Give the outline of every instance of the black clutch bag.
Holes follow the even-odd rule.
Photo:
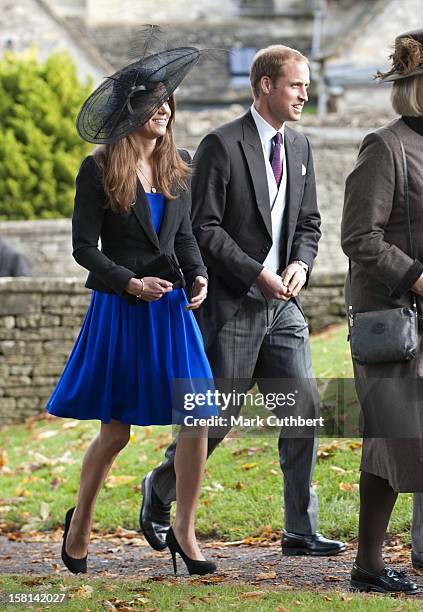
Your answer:
[[[353,359],[361,364],[371,364],[408,361],[416,357],[418,345],[418,316],[416,298],[412,293],[412,308],[402,307],[380,311],[360,312],[354,312],[352,304],[351,291],[351,263],[349,259],[349,310],[348,314],[349,328],[349,337]],[[411,225],[409,195],[407,162],[404,147],[400,140],[403,163],[405,204],[408,228],[409,255],[414,258],[414,252]]]
[[[136,278],[143,278],[148,276],[153,277],[157,277],[173,283],[173,288],[184,288],[186,285],[184,275],[177,261],[173,256],[163,254],[158,257],[144,266],[137,269],[137,273]],[[126,292],[122,295],[132,304],[139,304],[140,300],[135,296]]]

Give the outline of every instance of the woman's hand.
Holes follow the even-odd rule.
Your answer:
[[[207,291],[208,283],[207,279],[201,276],[197,276],[194,281],[192,289],[192,295],[189,304],[185,307],[187,311],[197,309],[206,298],[207,296]]]
[[[412,287],[412,291],[416,293],[421,296],[423,296],[423,273],[414,284]]]
[[[147,302],[156,301],[160,299],[164,294],[173,290],[173,284],[166,280],[156,277],[144,277],[143,279],[139,279],[135,278],[131,278],[126,288],[127,292]]]

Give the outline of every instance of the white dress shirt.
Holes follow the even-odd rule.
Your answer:
[[[266,258],[263,263],[264,267],[276,273],[280,266],[280,241],[281,237],[283,216],[286,200],[287,176],[287,166],[285,156],[284,124],[279,131],[282,134],[283,144],[281,151],[283,155],[282,164],[282,178],[278,189],[270,161],[270,156],[273,144],[272,141],[277,132],[258,112],[252,104],[251,109],[252,116],[256,125],[262,145],[268,185],[270,206],[271,210],[272,232],[272,246]]]

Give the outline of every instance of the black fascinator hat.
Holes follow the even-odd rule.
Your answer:
[[[76,124],[79,135],[86,141],[96,144],[112,143],[126,136],[146,123],[172,94],[188,73],[199,61],[203,52],[194,47],[180,47],[151,52],[157,46],[158,34],[163,32],[156,26],[148,26],[143,31],[144,44],[141,58],[124,67],[111,76],[106,78],[84,103],[78,115]]]

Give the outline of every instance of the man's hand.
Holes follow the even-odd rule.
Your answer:
[[[306,282],[307,278],[307,274],[305,270],[299,263],[293,262],[288,265],[282,273],[281,276],[282,282],[289,297],[296,297]]]
[[[189,304],[185,307],[187,311],[188,310],[193,310],[197,309],[206,298],[207,296],[208,283],[207,279],[201,276],[197,276],[194,281],[192,289],[192,295]]]
[[[412,291],[421,296],[423,296],[423,273],[414,284],[412,287]]]
[[[255,282],[262,292],[267,298],[278,299],[286,301],[290,299],[291,295],[289,295],[285,286],[282,281],[281,277],[277,274],[264,268],[258,276]]]

